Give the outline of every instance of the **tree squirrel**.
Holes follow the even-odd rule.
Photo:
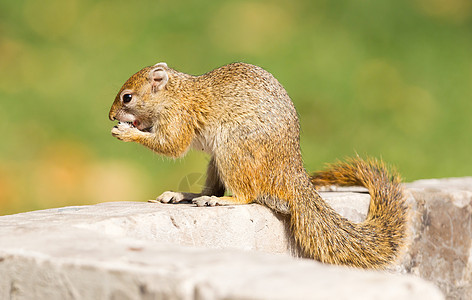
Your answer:
[[[244,63],[232,63],[200,76],[194,76],[169,68],[165,62],[141,69],[127,80],[116,97],[109,113],[109,119],[120,121],[111,131],[113,136],[123,141],[139,143],[160,154],[175,158],[183,156],[190,147],[205,151],[211,156],[207,171],[206,183],[201,193],[165,192],[156,199],[167,204],[190,200],[198,206],[206,206],[259,203],[283,214],[289,214],[293,234],[305,255],[326,263],[338,264],[366,268],[382,268],[395,260],[404,242],[406,234],[407,208],[399,175],[387,168],[382,162],[372,159],[364,160],[358,157],[332,165],[326,170],[310,176],[303,167],[299,141],[299,123],[296,110],[286,91],[274,76],[260,67]],[[367,218],[363,223],[352,223],[334,211],[320,196],[314,187],[332,185],[355,185],[367,187],[372,198]],[[226,190],[231,190],[232,196],[224,196]]]

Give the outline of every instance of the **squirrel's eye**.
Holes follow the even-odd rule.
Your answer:
[[[132,100],[132,94],[124,94],[122,97],[122,99],[123,103],[127,104],[128,103]]]

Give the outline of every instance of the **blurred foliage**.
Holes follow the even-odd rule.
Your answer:
[[[199,189],[208,157],[193,150],[184,159],[172,160],[162,158],[139,145],[121,142],[111,137],[110,130],[113,125],[106,116],[116,93],[127,78],[142,67],[162,61],[179,70],[193,74],[201,74],[221,65],[236,61],[243,61],[262,66],[275,75],[286,88],[300,114],[302,131],[301,142],[307,170],[320,169],[324,163],[356,153],[380,157],[396,166],[408,181],[424,178],[472,175],[472,2],[468,0],[329,1],[325,0],[263,1],[167,1],[18,0],[0,2],[0,123],[2,130],[0,145],[0,215],[41,208],[119,200],[148,200],[168,189]]]

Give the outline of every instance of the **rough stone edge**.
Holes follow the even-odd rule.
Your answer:
[[[136,241],[114,244],[121,260],[115,257],[98,259],[82,258],[77,254],[62,259],[47,254],[30,251],[15,254],[0,252],[0,272],[6,275],[0,286],[0,297],[7,299],[12,296],[18,299],[29,299],[33,294],[36,299],[156,299],[164,298],[179,299],[329,299],[333,298],[340,299],[417,299],[424,297],[431,299],[443,299],[442,295],[435,286],[414,276],[402,276],[383,272],[367,271],[325,265],[312,261],[297,259],[282,255],[272,255],[232,250],[213,250],[153,244],[142,249],[130,248]]]

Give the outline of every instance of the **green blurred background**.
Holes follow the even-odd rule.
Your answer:
[[[357,153],[380,157],[396,166],[408,181],[425,178],[472,175],[472,4],[471,0],[323,1],[303,0],[281,1],[147,1],[17,0],[0,2],[0,215],[42,208],[122,200],[145,200],[154,198],[164,190],[199,190],[208,157],[193,150],[184,159],[170,160],[159,156],[139,145],[121,142],[111,137],[110,130],[114,124],[108,120],[107,114],[116,93],[127,78],[142,67],[164,61],[171,67],[192,74],[201,74],[229,62],[242,61],[262,66],[275,75],[286,88],[300,114],[302,133],[301,140],[306,169],[317,170],[325,163]]]

